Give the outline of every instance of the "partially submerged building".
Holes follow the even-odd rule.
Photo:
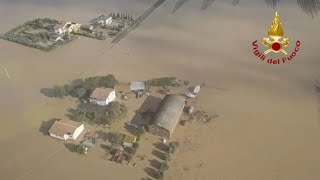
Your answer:
[[[71,22],[61,22],[57,23],[54,27],[55,34],[56,33],[61,35],[62,34],[76,32],[79,30],[81,25],[77,23]]]
[[[185,106],[185,99],[183,96],[171,94],[165,96],[157,110],[157,111],[152,121],[148,126],[148,131],[153,134],[160,136],[164,138],[170,139],[172,134],[174,131],[178,123],[183,112],[183,110]]]
[[[69,139],[76,140],[79,135],[81,134],[84,129],[84,125],[78,122],[73,121],[64,119],[62,120],[56,120],[52,126],[48,131],[50,136],[55,138],[60,139],[65,141]]]
[[[93,24],[104,26],[110,25],[112,22],[113,18],[111,14],[107,15],[101,15],[98,17],[91,20],[90,23]]]
[[[90,102],[94,103],[98,105],[104,106],[109,104],[111,102],[115,100],[116,96],[115,90],[110,88],[95,88],[90,97]]]

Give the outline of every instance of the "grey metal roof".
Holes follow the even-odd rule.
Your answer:
[[[145,90],[145,83],[142,81],[134,81],[130,83],[130,90],[132,91],[141,90]]]
[[[82,146],[83,145],[87,147],[90,148],[94,147],[94,142],[93,142],[89,140],[84,140],[86,141],[82,142]]]
[[[166,95],[164,99],[162,101],[158,109],[153,121],[153,124],[163,128],[167,130],[171,133],[173,132],[179,120],[184,108],[185,104],[185,99],[183,96],[171,94],[170,95]]]

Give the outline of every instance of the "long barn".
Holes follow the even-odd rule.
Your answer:
[[[166,95],[164,99],[162,101],[154,117],[152,122],[148,127],[148,131],[153,134],[166,138],[170,139],[172,134],[174,131],[176,127],[183,112],[183,110],[185,106],[185,98],[179,95],[175,95],[171,94],[172,95]]]

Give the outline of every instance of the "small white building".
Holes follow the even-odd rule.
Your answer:
[[[84,129],[84,125],[80,123],[74,121],[68,120],[62,119],[64,120],[58,120],[54,122],[54,123],[48,131],[50,136],[65,141],[69,139],[76,140],[79,135],[81,134]]]
[[[54,29],[55,33],[59,34],[61,34],[59,35],[64,34],[68,32],[68,33],[75,32],[79,30],[81,25],[77,23],[71,22],[61,22],[57,24],[54,27]]]
[[[98,105],[104,106],[109,104],[111,102],[115,100],[116,96],[115,90],[110,88],[95,88],[90,97],[90,102],[94,103]]]

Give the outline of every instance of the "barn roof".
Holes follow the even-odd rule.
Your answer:
[[[100,100],[102,101],[106,100],[111,92],[115,90],[114,89],[108,88],[95,88],[90,97],[92,99]]]
[[[155,125],[163,128],[167,130],[171,133],[173,132],[179,120],[184,108],[185,104],[185,99],[183,96],[171,94],[170,95],[166,95],[164,99],[162,101],[158,109],[153,121],[153,125]]]
[[[63,119],[64,120],[59,120],[55,121],[51,128],[50,128],[48,132],[57,135],[62,136],[67,133],[73,134],[76,129],[83,124],[81,124],[81,123],[69,120]]]

